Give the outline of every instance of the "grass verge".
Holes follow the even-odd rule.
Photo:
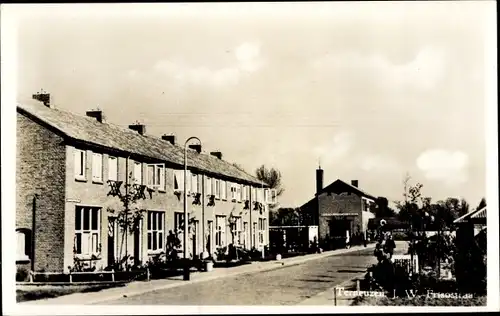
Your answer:
[[[470,298],[439,298],[427,297],[425,294],[411,298],[402,298],[380,297],[373,297],[361,296],[354,299],[351,305],[356,306],[486,306],[486,296],[478,296]]]
[[[21,302],[53,298],[65,295],[76,293],[97,292],[105,289],[117,287],[124,286],[123,282],[122,284],[94,285],[84,285],[62,286],[38,286],[31,288],[16,289],[16,300],[18,303]]]

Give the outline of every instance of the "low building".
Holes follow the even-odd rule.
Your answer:
[[[306,225],[318,225],[318,239],[321,245],[328,248],[331,244],[334,247],[340,243],[345,242],[346,238],[350,241],[366,239],[366,233],[368,229],[368,221],[376,216],[372,212],[375,208],[376,198],[360,189],[358,180],[352,180],[350,184],[339,179],[324,188],[323,183],[323,170],[320,168],[316,170],[316,196],[300,207],[300,211],[306,214],[303,218],[309,218],[311,222]]]
[[[475,236],[485,229],[486,229],[487,215],[487,206],[482,207],[482,208],[471,211],[456,219],[454,222],[458,229],[458,231],[466,233],[469,235]]]
[[[17,267],[38,271],[69,271],[77,260],[101,269],[123,259],[127,253],[135,264],[145,263],[153,256],[165,251],[166,239],[170,231],[183,233],[184,147],[177,144],[174,136],[153,137],[146,134],[144,125],[134,124],[127,129],[105,122],[101,111],[88,111],[86,117],[55,109],[48,102],[40,103],[35,101],[17,105],[16,201]],[[187,202],[190,222],[189,255],[194,257],[203,252],[214,254],[216,249],[232,243],[249,249],[254,248],[260,249],[268,245],[268,205],[276,201],[276,194],[258,179],[223,159],[220,152],[204,153],[198,148],[187,151]],[[126,186],[139,195],[138,201],[127,206],[130,210],[141,211],[142,216],[137,218],[137,229],[124,228],[118,216],[125,206],[117,194],[125,194]]]

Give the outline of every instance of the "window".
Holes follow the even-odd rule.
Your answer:
[[[221,199],[226,200],[227,198],[227,185],[226,181],[222,181],[221,179],[220,183],[221,189]]]
[[[156,188],[159,190],[164,191],[165,189],[165,173],[164,164],[148,164],[147,167],[147,183],[148,187],[152,188]]]
[[[230,189],[231,199],[232,201],[236,201],[237,197],[237,193],[236,184],[232,183],[230,185]]]
[[[239,202],[241,202],[242,198],[241,200],[242,194],[242,185],[237,184],[236,187],[236,200]]]
[[[254,222],[252,226],[252,238],[253,246],[256,247],[257,247],[256,233],[257,229],[257,223]]]
[[[221,192],[221,181],[219,179],[215,179],[215,196],[216,198],[220,198]]]
[[[149,252],[157,252],[162,251],[164,247],[163,243],[164,239],[164,212],[158,211],[148,211],[147,231],[148,231],[147,235],[148,249]]]
[[[242,185],[241,194],[242,200],[244,201],[248,200],[248,196],[247,192],[248,186],[244,185]]]
[[[212,195],[213,190],[212,185],[212,178],[208,177],[206,177],[206,186],[205,191],[206,189],[206,195]]]
[[[74,155],[74,159],[75,167],[74,165],[75,173],[75,178],[81,180],[85,180],[86,178],[86,151],[82,150],[75,149]]]
[[[184,170],[174,170],[174,191],[183,191],[184,189]]]
[[[108,159],[108,179],[113,181],[117,181],[118,177],[118,159],[115,157],[109,156]]]
[[[100,208],[92,207],[85,207],[77,206],[75,216],[75,240],[74,249],[76,254],[87,255],[98,254],[100,251]]]
[[[265,189],[263,190],[264,192],[264,202],[267,203],[268,203],[269,199],[269,189]]]
[[[216,219],[216,246],[221,246],[219,247],[225,246],[226,242],[226,238],[225,234],[226,228],[226,216],[218,216],[217,214]]]
[[[270,203],[272,204],[276,204],[277,202],[277,193],[275,189],[271,189],[270,192],[270,200],[271,198]]]
[[[181,231],[183,231],[184,223],[184,213],[180,212],[175,212],[174,217],[174,229],[177,233]]]
[[[245,249],[248,249],[248,222],[244,222],[243,225],[243,244]]]
[[[198,190],[198,175],[196,174],[191,174],[191,187],[190,192],[194,194],[199,193]]]
[[[27,261],[30,259],[31,255],[31,230],[27,229],[20,229],[16,231],[17,246],[16,253],[16,261]]]
[[[243,243],[242,234],[242,218],[240,217],[235,217],[235,220],[233,225],[234,243],[235,245],[239,245]]]
[[[263,244],[264,242],[264,235],[266,228],[266,219],[264,218],[259,218],[259,244]]]
[[[142,184],[142,163],[138,162],[135,162],[134,165],[134,183],[137,184]]]
[[[92,181],[97,182],[102,182],[102,173],[103,175],[102,166],[102,154],[98,153],[93,153],[92,156]]]
[[[256,186],[255,188],[254,186],[252,189],[252,200],[254,201],[258,201],[257,190]]]

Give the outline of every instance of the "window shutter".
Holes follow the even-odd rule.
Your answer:
[[[74,163],[75,176],[80,176],[81,174],[81,157],[80,150],[75,149],[74,154]]]
[[[116,181],[117,179],[117,165],[118,159],[115,157],[109,157],[108,160],[108,166],[109,170],[108,175],[108,179],[111,180]]]
[[[160,177],[159,182],[160,188],[161,190],[165,190],[165,169],[164,164],[159,164],[158,167],[160,171]]]

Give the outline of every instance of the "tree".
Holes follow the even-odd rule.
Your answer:
[[[276,197],[282,196],[284,189],[281,182],[282,178],[281,172],[273,167],[269,169],[264,166],[266,165],[262,165],[258,168],[257,168],[255,173],[257,178],[258,179],[268,185],[272,189],[276,189]],[[270,206],[270,211],[274,211],[278,208],[278,203]]]

